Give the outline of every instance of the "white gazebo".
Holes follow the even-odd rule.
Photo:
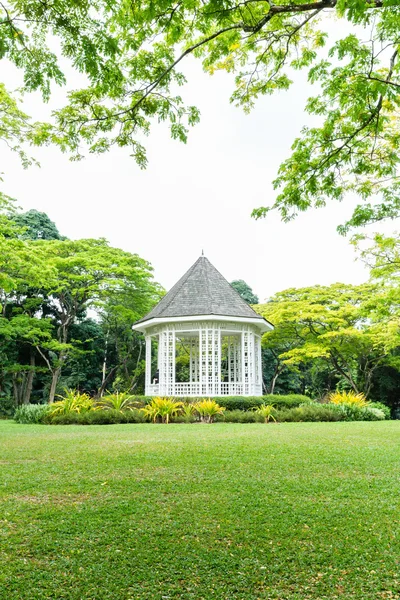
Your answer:
[[[262,396],[261,336],[264,332],[273,329],[272,325],[250,307],[206,258],[202,255],[150,313],[133,325],[133,329],[144,333],[146,342],[146,377],[145,394],[149,396]],[[178,354],[187,356],[188,368],[188,381],[176,381],[176,359]],[[157,368],[151,359],[157,351]]]

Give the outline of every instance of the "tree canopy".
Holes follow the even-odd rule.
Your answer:
[[[217,0],[145,0],[139,3],[102,0],[59,0],[50,3],[39,0],[7,0],[0,5],[0,57],[11,61],[24,75],[23,93],[40,90],[45,100],[49,98],[52,84],[63,85],[67,83],[61,56],[87,79],[82,89],[69,90],[67,104],[55,112],[50,123],[34,123],[22,109],[17,97],[1,83],[0,90],[1,138],[29,164],[24,142],[42,144],[55,143],[78,159],[86,150],[97,153],[104,152],[114,145],[128,148],[140,166],[147,165],[143,138],[154,120],[169,122],[172,137],[186,141],[188,127],[199,120],[199,107],[187,106],[177,89],[186,82],[181,69],[184,58],[191,55],[201,60],[205,71],[225,70],[232,74],[235,81],[231,101],[248,111],[255,105],[258,97],[291,87],[293,70],[306,69],[311,84],[316,84],[316,94],[307,101],[305,111],[315,118],[316,126],[305,126],[293,143],[291,155],[283,163],[275,180],[276,198],[270,206],[256,208],[253,213],[258,219],[274,207],[286,221],[312,206],[321,206],[330,200],[340,200],[350,193],[356,193],[362,201],[340,230],[344,233],[351,227],[398,216],[400,207],[398,165],[400,160],[398,126],[400,78],[399,54],[400,0],[319,0],[313,1]],[[334,28],[343,33],[329,43],[330,16],[335,17]]]
[[[254,293],[251,287],[243,280],[239,279],[240,280],[235,280],[231,282],[231,285],[248,304],[258,304],[259,300],[258,296]]]
[[[361,391],[368,395],[372,389],[374,373],[381,365],[398,365],[397,351],[400,345],[400,307],[393,296],[390,286],[381,287],[373,282],[356,286],[341,284],[298,289],[290,289],[275,295],[267,304],[257,306],[257,311],[275,324],[275,330],[264,335],[264,346],[275,351],[280,367],[286,366],[296,370],[300,365],[317,364],[327,365],[335,375],[337,380],[342,380],[357,393]]]
[[[63,239],[58,230],[54,222],[50,220],[50,219],[46,213],[40,212],[34,209],[31,209],[24,213],[18,213],[13,216],[13,221],[22,228],[24,229],[20,236],[23,239],[39,240],[40,239],[48,240],[55,239]]]
[[[11,382],[16,403],[28,403],[36,381],[42,389],[43,395],[53,401],[63,375],[68,384],[101,386],[111,369],[113,378],[120,374],[125,386],[132,383],[132,371],[127,367],[141,355],[141,343],[136,337],[129,347],[129,358],[120,357],[124,337],[132,338],[131,324],[148,312],[159,298],[162,290],[153,280],[151,265],[139,256],[110,246],[104,239],[69,240],[60,238],[56,227],[47,216],[34,211],[33,224],[39,214],[40,229],[27,230],[26,223],[32,221],[31,216],[15,214],[11,207],[4,205],[0,217],[0,395],[7,382]],[[126,315],[119,336],[110,337],[113,332],[109,319],[110,314]],[[20,220],[24,226],[17,225]]]

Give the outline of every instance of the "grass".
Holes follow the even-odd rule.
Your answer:
[[[0,421],[0,597],[9,600],[123,600],[216,599],[221,600],[292,599],[398,599],[400,595],[399,557],[400,481],[400,422],[254,424],[174,425],[133,425],[48,427]]]

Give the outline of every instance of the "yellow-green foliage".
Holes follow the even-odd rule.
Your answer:
[[[115,410],[122,413],[127,410],[133,411],[136,408],[138,403],[134,401],[134,396],[128,393],[123,392],[121,393],[117,392],[113,394],[108,392],[103,398],[96,402],[96,409],[111,410]]]
[[[343,405],[352,407],[357,408],[363,408],[368,407],[369,403],[363,393],[357,393],[350,391],[345,391],[341,392],[335,392],[329,395],[329,402],[336,405]]]
[[[184,403],[174,401],[174,399],[170,398],[155,397],[149,404],[140,410],[144,413],[149,420],[156,422],[157,418],[161,416],[161,422],[168,424],[171,416],[174,416],[180,412]]]
[[[181,410],[183,416],[188,420],[195,415],[196,411],[196,408],[194,404],[190,403],[183,403]]]
[[[264,418],[266,424],[267,423],[271,420],[271,419],[276,422],[276,419],[274,415],[276,411],[273,405],[268,405],[264,403],[258,407],[255,408],[255,412]]]
[[[65,389],[63,396],[59,396],[61,400],[51,404],[50,411],[52,415],[60,414],[66,414],[72,412],[81,413],[92,409],[94,404],[92,399],[86,393],[82,393],[71,390]]]
[[[210,399],[203,399],[193,405],[196,411],[200,416],[201,420],[205,422],[211,423],[216,415],[222,415],[226,408],[221,406],[215,401]]]

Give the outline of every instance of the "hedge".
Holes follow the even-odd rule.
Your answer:
[[[230,396],[216,397],[212,396],[209,398],[216,401],[219,405],[224,407],[228,410],[241,410],[243,411],[250,410],[262,404],[272,404],[277,409],[285,407],[297,407],[303,404],[306,404],[314,402],[307,396],[298,394],[290,394],[288,395],[269,395],[253,397],[251,396]],[[187,403],[194,403],[198,401],[203,400],[205,396],[198,397],[176,397],[175,400]],[[144,396],[135,396],[134,400],[140,404],[144,405],[152,401],[152,397]]]
[[[67,425],[71,424],[86,425],[102,425],[128,423],[141,423],[146,422],[145,415],[139,410],[131,410],[122,412],[115,410],[94,410],[80,413],[73,412],[61,415],[55,415],[53,416],[49,413],[45,416],[44,423],[55,425]]]

